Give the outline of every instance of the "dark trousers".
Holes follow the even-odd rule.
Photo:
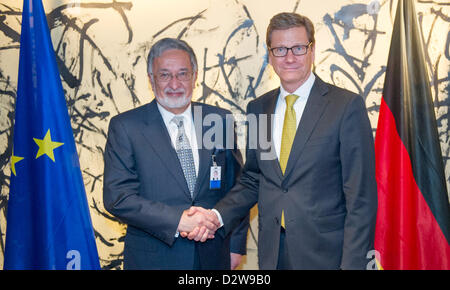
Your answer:
[[[287,245],[286,236],[286,231],[281,226],[280,235],[279,253],[278,257],[277,270],[290,270],[292,269],[292,265],[290,261],[289,253]]]
[[[200,262],[199,252],[196,244],[195,246],[194,261],[193,270],[202,270],[202,268]]]

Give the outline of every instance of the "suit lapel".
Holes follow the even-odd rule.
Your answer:
[[[265,168],[269,171],[270,176],[278,176],[281,182],[282,178],[283,180],[283,175],[280,167],[278,158],[276,157],[276,153],[274,150],[274,145],[272,136],[273,124],[273,116],[275,112],[275,109],[279,94],[280,94],[280,88],[274,90],[270,97],[269,97],[268,101],[263,104],[263,114],[267,114],[267,140],[270,140],[271,145],[270,150],[273,150],[273,158],[266,161],[268,166]],[[261,124],[258,125],[261,126]]]
[[[214,148],[210,149],[204,148],[203,139],[202,139],[206,132],[208,128],[203,125],[203,121],[207,113],[204,106],[202,104],[193,102],[191,107],[193,111],[195,131],[197,136],[197,141],[199,157],[199,167],[197,179],[194,191],[194,198],[199,194],[200,186],[208,174],[211,164],[211,160]],[[195,107],[202,109],[201,114],[201,120],[197,120],[198,116],[194,114]]]
[[[190,193],[176,152],[172,145],[168,132],[161,115],[157,107],[156,100],[154,100],[148,105],[148,109],[144,117],[145,123],[145,128],[141,131],[148,141],[148,142],[172,176],[181,187],[190,198]]]
[[[307,102],[300,121],[293,144],[285,172],[285,177],[289,175],[293,170],[298,159],[304,147],[315,127],[318,121],[321,117],[328,103],[329,102],[325,96],[328,92],[328,88],[325,83],[316,76],[316,79]]]

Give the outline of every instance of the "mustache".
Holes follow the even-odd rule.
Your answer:
[[[184,94],[185,92],[186,91],[182,88],[175,89],[167,88],[165,90],[164,88],[164,93],[167,93],[165,94],[169,93],[171,94],[176,93],[180,93]]]

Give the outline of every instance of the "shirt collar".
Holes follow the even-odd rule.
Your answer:
[[[316,78],[314,74],[314,73],[311,72],[307,80],[299,87],[292,93],[287,92],[280,84],[280,96],[279,96],[284,102],[287,95],[294,94],[299,96],[299,99],[307,99],[309,95]]]
[[[176,116],[175,114],[167,110],[157,102],[157,106],[160,112],[166,127],[169,127],[170,123],[174,116]],[[177,115],[178,116],[183,116],[185,126],[190,126],[190,125],[192,118],[191,108],[191,104],[190,103],[186,110],[182,113]]]

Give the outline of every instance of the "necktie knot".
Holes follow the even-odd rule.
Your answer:
[[[181,116],[175,116],[172,118],[172,122],[173,122],[178,126],[176,127],[180,128],[184,126],[183,120],[183,117]]]
[[[286,102],[287,108],[292,108],[294,104],[299,97],[300,96],[293,94],[289,94],[291,95],[286,96]]]

